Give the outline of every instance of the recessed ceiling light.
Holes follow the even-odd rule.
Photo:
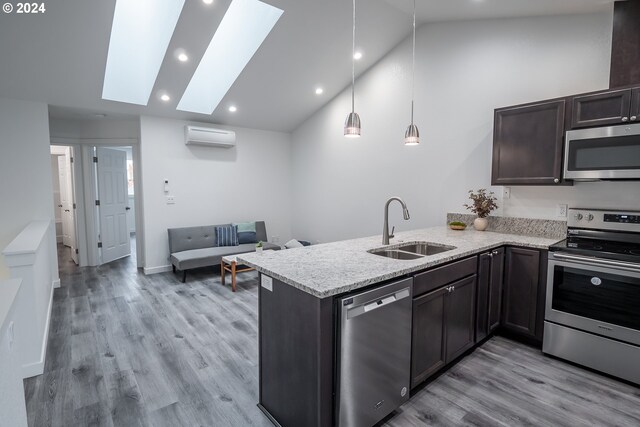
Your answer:
[[[209,5],[213,3],[213,0],[202,0],[204,4],[205,4]]]
[[[258,0],[233,0],[228,8],[186,89],[178,105],[177,110],[206,114],[211,114],[217,107],[245,67],[278,21],[284,11]]]
[[[187,57],[186,53],[181,53],[178,55],[178,59],[180,62],[184,62],[188,61],[188,55]]]
[[[103,99],[142,105],[148,104],[156,79],[184,4],[185,0],[139,0],[133,1],[117,0],[113,18],[102,95]]]
[[[162,94],[160,98],[163,101],[167,102],[171,99],[169,95],[167,94]]]
[[[235,106],[230,106],[228,110],[231,112],[235,112],[237,111],[237,107]]]
[[[354,53],[354,59],[359,60],[363,57],[363,56],[362,52],[358,51]]]
[[[315,93],[316,95],[320,95],[323,94],[324,91],[323,88],[318,87],[318,88],[315,89]]]

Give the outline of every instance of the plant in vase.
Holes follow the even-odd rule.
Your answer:
[[[479,231],[484,231],[488,226],[487,216],[494,210],[498,208],[497,200],[494,196],[494,192],[489,192],[485,189],[480,189],[476,192],[469,190],[469,198],[472,202],[472,205],[464,204],[464,207],[477,215],[477,218],[475,219],[473,224],[475,229]]]
[[[264,242],[260,241],[256,244],[256,252],[262,252],[263,250],[263,243]]]

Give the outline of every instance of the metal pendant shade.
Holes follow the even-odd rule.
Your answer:
[[[412,60],[412,90],[411,113],[411,123],[408,127],[405,133],[405,139],[404,141],[405,145],[418,145],[420,141],[419,136],[419,132],[417,127],[414,123],[414,106],[415,84],[415,56],[416,34],[416,1],[414,0],[413,5],[413,37]]]
[[[405,133],[405,145],[415,145],[419,144],[419,131],[416,125],[412,123],[408,127]]]
[[[344,131],[344,136],[351,138],[360,136],[361,127],[360,118],[358,114],[354,112],[350,112],[345,122]]]
[[[353,15],[352,38],[352,106],[352,110],[349,114],[345,122],[344,131],[344,137],[355,138],[360,137],[361,131],[361,123],[359,115],[355,111],[355,43],[356,21],[356,0],[353,0]]]

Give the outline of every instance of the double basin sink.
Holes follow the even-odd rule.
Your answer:
[[[418,242],[416,243],[408,243],[401,246],[390,249],[388,248],[383,248],[371,250],[368,252],[377,255],[393,259],[404,260],[412,260],[425,257],[426,256],[434,255],[455,249],[457,247],[428,242]]]

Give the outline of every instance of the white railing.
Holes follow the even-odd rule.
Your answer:
[[[55,230],[53,221],[48,221],[32,221],[2,252],[6,264],[9,268],[11,277],[22,280],[22,285],[16,305],[15,338],[17,351],[22,365],[22,378],[43,374],[52,301],[53,288],[59,285],[57,270],[57,258],[55,242]]]

